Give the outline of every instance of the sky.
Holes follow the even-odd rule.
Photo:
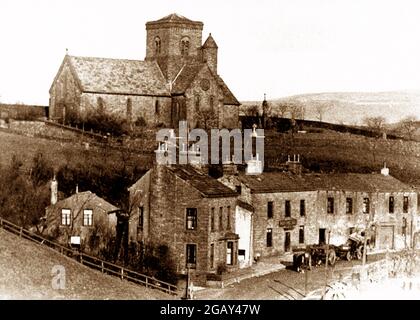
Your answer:
[[[210,31],[219,47],[219,57],[218,72],[239,100],[261,100],[265,92],[269,99],[307,93],[345,91],[373,91],[420,90],[420,0],[354,0],[350,1],[328,0],[242,0],[238,1],[164,0],[143,1],[132,0],[0,0],[0,102],[48,105],[49,89],[67,50],[72,55],[133,59],[143,60],[145,56],[146,22],[159,19],[171,13],[177,13],[193,20],[204,22],[203,42]]]

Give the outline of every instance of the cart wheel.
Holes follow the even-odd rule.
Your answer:
[[[347,261],[351,261],[352,259],[352,255],[350,251],[347,251],[346,256],[345,257]]]
[[[330,250],[332,251],[329,251],[328,256],[328,264],[332,266],[334,266],[334,265],[336,261],[336,254],[334,250]]]

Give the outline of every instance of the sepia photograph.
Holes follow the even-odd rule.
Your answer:
[[[265,301],[332,300],[420,300],[420,2],[412,0],[361,0],[347,1],[325,0],[200,1],[186,0],[101,0],[0,0],[0,300],[108,300],[155,301],[155,316],[203,317],[207,315],[262,315]]]

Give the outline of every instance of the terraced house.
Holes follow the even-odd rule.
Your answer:
[[[329,174],[301,173],[300,161],[288,161],[289,172],[265,172],[260,175],[246,175],[242,173],[223,177],[219,180],[233,189],[241,190],[240,199],[256,208],[253,217],[253,256],[260,257],[279,255],[306,244],[329,243],[338,245],[343,244],[351,233],[368,231],[368,236],[372,247],[379,250],[388,249],[399,249],[412,246],[417,232],[417,193],[413,188],[390,176],[388,168],[381,169],[381,173],[365,174]]]
[[[234,128],[238,127],[239,108],[240,104],[219,75],[217,67],[218,55],[218,46],[211,35],[202,43],[203,22],[193,21],[177,14],[172,14],[158,20],[147,22],[146,56],[144,60],[135,60],[83,57],[66,55],[50,88],[49,118],[60,122],[75,117],[83,118],[89,116],[90,112],[103,111],[135,123],[141,118],[150,126],[162,125],[168,127],[177,127],[180,120],[187,120],[192,127]]]
[[[130,205],[132,209],[129,221],[129,240],[144,243],[166,244],[175,260],[178,273],[186,275],[189,271],[195,283],[206,284],[207,274],[216,273],[220,268],[228,272],[238,269],[240,265],[238,258],[238,239],[245,236],[236,233],[235,225],[236,221],[235,213],[237,202],[237,193],[208,175],[205,169],[189,165],[161,165],[157,164],[129,189],[130,193]]]

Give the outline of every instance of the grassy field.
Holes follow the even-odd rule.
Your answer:
[[[333,172],[353,172],[364,173],[379,172],[385,161],[390,170],[390,174],[408,184],[420,186],[420,142],[378,139],[324,130],[316,133],[296,134],[282,134],[275,132],[265,132],[265,159],[270,164],[274,164],[284,162],[288,155],[300,154],[304,166],[312,171]]]
[[[172,297],[159,291],[135,285],[112,276],[104,275],[57,253],[50,249],[20,238],[0,229],[0,299],[94,299],[101,300],[110,299],[114,300],[125,299],[137,299],[141,300],[158,299],[172,299]],[[53,289],[52,284],[53,275],[52,270],[56,265],[65,267],[66,278],[65,289]]]
[[[77,162],[87,158],[91,158],[95,161],[101,162],[106,161],[125,161],[142,165],[146,168],[149,161],[147,157],[136,154],[125,154],[118,150],[108,148],[101,148],[94,146],[90,146],[88,151],[80,141],[70,142],[63,142],[37,137],[32,137],[4,131],[0,131],[0,165],[5,166],[9,165],[11,159],[14,154],[24,161],[24,165],[28,166],[37,152],[41,152],[46,158],[50,160],[56,169],[67,163]]]

